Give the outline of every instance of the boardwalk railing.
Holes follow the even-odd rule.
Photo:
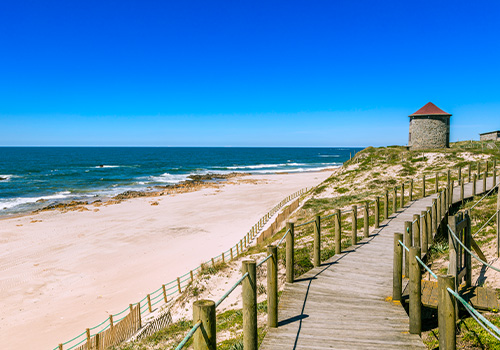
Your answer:
[[[288,221],[286,231],[277,244],[267,246],[268,256],[258,263],[253,260],[246,260],[242,262],[242,276],[217,303],[211,300],[200,300],[193,303],[193,318],[194,326],[175,350],[181,350],[193,336],[194,350],[203,349],[216,349],[216,307],[242,283],[243,317],[243,342],[245,350],[257,350],[256,269],[267,261],[267,275],[268,327],[274,328],[278,326],[277,273],[278,253],[277,249],[285,240],[285,274],[287,283],[293,283],[295,279],[294,265],[295,261],[295,253],[296,229],[313,224],[313,264],[318,267],[321,263],[322,229],[326,223],[334,227],[334,238],[335,254],[340,254],[342,250],[342,234],[343,230],[342,215],[350,214],[350,237],[343,241],[348,245],[355,246],[358,242],[358,215],[363,218],[362,233],[365,238],[369,237],[370,216],[373,216],[373,227],[378,228],[380,224],[380,196],[370,201],[365,201],[359,207],[355,203],[351,209],[345,210],[336,209],[334,213],[322,216],[317,215],[311,220],[298,224]],[[406,223],[408,233],[416,225],[415,234],[425,242],[426,252],[434,234],[442,229],[445,218],[452,204],[454,180],[450,169],[446,173],[446,187],[439,193],[439,173],[435,174],[436,184],[436,190],[439,194],[430,207],[412,222]],[[413,179],[405,182],[390,191],[386,191],[383,197],[383,219],[389,219],[389,212],[394,213],[408,202],[416,198],[417,194]],[[462,176],[462,169],[458,168],[457,175],[461,190],[460,199],[464,199],[464,185],[465,180]],[[397,288],[399,295],[393,298],[398,301],[401,297],[402,271],[399,270],[394,274],[400,276],[394,280],[399,280]],[[430,194],[427,190],[426,175],[421,178],[422,188],[420,193],[423,197]],[[397,247],[403,247],[403,235],[398,234]],[[398,268],[402,269],[402,252],[397,252],[401,257],[394,262],[400,261]],[[407,242],[412,242],[411,232],[406,238]],[[488,172],[488,164],[484,173],[485,182]],[[496,161],[492,172],[496,178]],[[392,193],[392,206],[389,201],[389,193]],[[405,262],[412,261],[406,257]],[[478,173],[481,166],[478,162]],[[468,166],[470,174],[472,166]]]
[[[468,210],[449,216],[449,210],[452,203],[451,194],[448,201],[444,198],[453,190],[450,185],[438,195],[442,203],[447,202],[433,218],[434,211],[429,209],[418,216],[411,222],[405,223],[405,234],[395,233],[394,238],[393,287],[393,300],[402,301],[402,294],[403,256],[405,264],[405,275],[409,277],[409,298],[410,334],[421,334],[422,311],[421,277],[421,266],[438,281],[438,310],[439,348],[446,350],[456,350],[456,320],[458,316],[457,301],[461,304],[478,323],[489,333],[500,341],[500,330],[485,318],[456,292],[464,279],[466,288],[472,285],[472,257],[482,264],[498,272],[500,270],[490,265],[473,239],[470,211],[497,188],[496,169],[493,168],[493,187],[486,194],[486,175],[484,176],[483,189],[485,195]],[[439,231],[449,238],[449,261],[448,274],[438,276],[422,261],[429,243]],[[496,217],[497,247],[497,252],[500,251],[500,195],[497,194],[497,210],[476,233],[480,232],[490,222]],[[461,186],[460,202],[464,202],[464,187]],[[476,195],[476,187],[473,183],[472,195]],[[429,225],[429,216],[431,221],[435,226]]]
[[[205,268],[232,260],[240,256],[251,243],[254,238],[260,235],[263,228],[270,219],[286,205],[285,211],[289,216],[292,211],[289,207],[298,208],[298,199],[290,204],[289,202],[307,192],[306,187],[286,197],[263,216],[259,220],[244,236],[240,241],[226,251],[172,281],[163,285],[156,290],[147,295],[140,301],[132,304],[117,314],[113,314],[96,326],[87,329],[76,337],[58,345],[54,350],[100,350],[120,343],[129,338],[139,330],[144,327],[136,337],[144,337],[154,330],[168,325],[172,319],[169,311],[163,313],[148,324],[144,324],[147,318],[161,307],[167,306],[174,300],[176,295],[180,295],[193,280]],[[277,217],[283,221],[284,216],[280,213]]]

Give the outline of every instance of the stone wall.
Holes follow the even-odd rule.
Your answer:
[[[496,131],[496,132],[487,133],[487,134],[480,135],[480,140],[483,141],[491,140],[496,141],[500,141],[500,132]]]
[[[443,116],[423,116],[421,117],[410,117],[410,128],[409,143],[410,149],[446,148],[449,147],[449,117]]]

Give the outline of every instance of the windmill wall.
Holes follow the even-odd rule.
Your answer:
[[[409,141],[410,149],[420,149],[441,148],[445,148],[449,147],[449,139],[450,123],[449,125],[450,118],[447,116],[434,116],[410,116]]]

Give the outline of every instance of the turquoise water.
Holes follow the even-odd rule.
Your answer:
[[[127,190],[146,190],[156,185],[171,185],[188,180],[189,175],[196,174],[241,172],[257,174],[314,171],[334,166],[339,166],[361,148],[186,148],[68,147],[0,147],[0,217],[33,210],[53,203],[74,200],[90,200],[112,196]]]

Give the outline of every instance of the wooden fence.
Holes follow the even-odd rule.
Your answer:
[[[257,244],[261,243],[266,239],[270,237],[280,229],[281,229],[285,221],[290,215],[292,213],[299,207],[299,198],[293,202],[280,213],[278,215],[274,222],[265,230],[257,237]]]

